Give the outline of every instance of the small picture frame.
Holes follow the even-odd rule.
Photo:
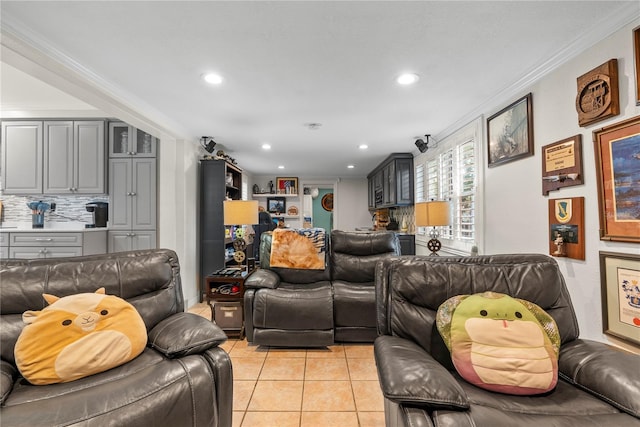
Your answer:
[[[267,197],[267,212],[275,214],[282,214],[286,212],[286,199],[283,197]]]
[[[600,240],[632,242],[640,243],[640,220],[637,215],[637,209],[640,190],[640,172],[637,165],[640,154],[640,115],[632,118],[604,127],[593,132],[599,207],[600,233]]]
[[[640,345],[640,255],[606,252],[600,251],[599,255],[602,292],[603,328],[603,333]]]
[[[298,177],[276,177],[276,194],[298,194]]]
[[[498,112],[487,119],[488,147],[488,166],[492,167],[516,160],[526,157],[533,156],[534,152],[533,131],[533,119],[532,94],[531,92]]]

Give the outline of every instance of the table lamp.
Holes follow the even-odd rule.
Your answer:
[[[417,227],[428,226],[433,227],[429,234],[431,238],[427,244],[428,249],[433,253],[429,254],[438,256],[437,251],[441,249],[441,242],[438,240],[439,234],[435,226],[442,226],[449,225],[449,201],[430,201],[428,202],[420,202],[415,204],[415,224]]]
[[[258,201],[254,200],[228,200],[223,202],[224,218],[224,225],[251,225],[259,223],[258,214]],[[234,259],[240,268],[242,264],[246,257],[244,251],[246,248],[246,242],[242,236],[238,236],[233,242],[234,251]]]

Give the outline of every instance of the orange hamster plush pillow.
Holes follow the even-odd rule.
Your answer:
[[[128,302],[116,296],[105,294],[105,288],[100,288],[94,293],[83,293],[60,298],[47,294],[42,294],[49,305],[41,311],[26,311],[23,315],[23,321],[27,324],[23,329],[16,343],[14,353],[17,366],[24,378],[33,384],[40,385],[67,382],[108,370],[134,359],[144,350],[147,342],[147,334],[144,322],[137,310]]]

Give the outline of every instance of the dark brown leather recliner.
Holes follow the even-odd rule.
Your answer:
[[[407,257],[378,263],[376,272],[377,314],[380,336],[375,340],[374,351],[380,384],[384,397],[386,426],[435,426],[570,426],[640,426],[640,356],[617,350],[602,343],[580,339],[577,322],[566,285],[555,260],[549,256],[521,254],[472,257]],[[494,291],[530,301],[538,305],[554,318],[560,331],[559,380],[555,389],[545,394],[534,396],[517,396],[492,392],[474,386],[462,379],[454,370],[448,352],[434,324],[437,309],[445,300],[456,295],[484,292]]]
[[[384,258],[399,255],[400,249],[398,238],[394,232],[361,233],[333,230],[330,235],[330,241],[326,242],[329,255],[325,270],[308,270],[270,267],[271,234],[264,233],[261,240],[261,269],[252,274],[245,282],[244,310],[246,335],[249,342],[260,345],[299,347],[310,347],[327,346],[337,342],[373,342],[377,335],[374,279],[376,262]]]
[[[3,427],[16,426],[67,426],[74,425],[97,426],[231,426],[233,382],[230,357],[218,345],[226,340],[226,336],[216,325],[204,318],[184,311],[178,258],[173,251],[159,249],[69,258],[33,260],[3,260],[0,264],[0,423]],[[14,361],[14,346],[23,326],[21,315],[25,310],[41,310],[47,305],[41,294],[49,293],[60,297],[78,293],[94,292],[100,287],[106,287],[106,293],[119,296],[134,305],[144,320],[148,333],[148,343],[143,353],[133,360],[116,368],[71,382],[47,385],[32,385],[20,376]]]

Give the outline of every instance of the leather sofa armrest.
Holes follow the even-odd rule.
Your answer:
[[[249,289],[254,288],[261,288],[276,289],[280,283],[280,279],[277,273],[267,269],[258,269],[245,280],[244,284],[245,288]]]
[[[466,394],[453,376],[427,352],[412,341],[393,336],[379,336],[374,343],[374,351],[380,384],[384,397],[396,403],[416,405],[425,405],[434,409],[469,409],[469,404]]]
[[[18,376],[18,371],[16,367],[7,361],[1,359],[0,364],[0,406],[3,405],[6,399],[11,392],[14,383]]]
[[[191,313],[184,312],[175,314],[159,322],[148,334],[148,346],[162,353],[167,357],[172,358],[178,358],[193,354],[198,354],[225,342],[228,338],[223,331],[215,324],[201,316]]]
[[[640,356],[615,349],[603,343],[587,340],[577,339],[561,346],[559,358],[559,375],[564,379],[606,401],[617,408],[640,419],[640,370],[636,368],[640,365]]]

